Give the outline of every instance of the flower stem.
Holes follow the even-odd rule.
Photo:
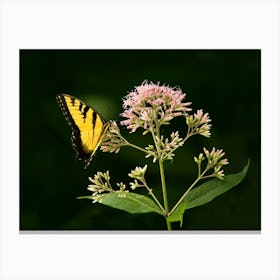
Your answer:
[[[175,205],[168,214],[170,216],[175,210],[188,194],[191,190],[198,182],[199,181],[202,179],[204,179],[203,175],[206,173],[207,169],[205,169],[197,178],[192,184],[181,197]]]
[[[193,183],[181,197],[175,205],[171,210],[168,215],[171,215],[179,205],[184,199],[190,191],[196,184],[201,178],[199,176]]]
[[[167,220],[167,216],[166,219],[167,228],[170,232],[172,229],[171,223]]]
[[[145,153],[146,153],[148,152],[144,149],[136,145],[132,144],[131,143],[127,141],[127,145],[139,150]]]
[[[139,150],[145,153],[146,153],[148,152],[144,149],[136,145],[131,143],[125,139],[122,135],[119,134],[119,136],[125,144],[126,145],[127,145],[134,148]]]
[[[155,135],[153,130],[150,130],[151,133],[157,150],[158,158],[160,172],[162,191],[164,204],[165,216],[167,227],[168,230],[172,230],[172,228],[171,224],[167,219],[167,218],[169,211],[168,199],[167,194],[165,178],[163,163],[163,161],[161,158],[161,150],[158,142],[156,139],[156,135],[157,137],[157,139],[160,139],[160,125],[158,122],[158,120],[156,120],[155,125],[155,129],[156,133],[157,134]]]
[[[159,160],[159,164],[161,180],[162,190],[164,203],[164,207],[166,216],[166,221],[168,230],[172,230],[171,224],[167,219],[167,215],[169,211],[168,201],[167,194],[165,178],[163,163],[163,161],[161,160]]]
[[[143,183],[143,184],[148,191],[148,192],[152,197],[157,204],[160,208],[162,210],[163,214],[165,214],[165,210],[161,204],[158,200],[154,193],[153,194],[153,190],[150,188],[148,186],[144,178]]]
[[[163,161],[161,160],[159,160],[159,164],[161,180],[163,194],[164,206],[165,210],[168,214],[169,211],[169,208],[168,203],[166,187],[165,178],[163,163]]]

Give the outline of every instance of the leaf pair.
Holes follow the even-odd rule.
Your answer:
[[[177,208],[173,211],[171,215],[167,217],[169,222],[180,222],[182,226],[183,219],[183,215],[186,210],[205,204],[211,201],[216,197],[224,193],[240,183],[245,176],[248,170],[249,164],[249,160],[248,162],[242,171],[234,174],[226,175],[223,180],[217,179],[210,180],[191,190],[184,200],[179,204]],[[150,198],[146,196],[137,194],[136,193],[126,192],[122,196],[118,192],[109,193],[103,194],[102,198],[99,203],[132,213],[144,213],[155,212],[159,214],[164,215],[162,211],[154,201]],[[92,196],[77,197],[80,198],[85,198],[92,199]]]

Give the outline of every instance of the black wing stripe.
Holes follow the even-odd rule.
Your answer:
[[[83,117],[84,121],[85,121],[87,113],[90,108],[89,106],[85,106],[84,110],[83,111]]]
[[[82,111],[83,104],[84,103],[80,102],[79,109],[79,111]]]
[[[92,121],[93,133],[92,131],[93,135],[92,137],[94,138],[95,128],[94,130],[95,127],[97,115],[95,111],[93,111],[92,117]]]
[[[76,98],[72,97],[71,98],[71,103],[73,107],[75,104]]]

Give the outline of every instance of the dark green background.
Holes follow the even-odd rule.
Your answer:
[[[120,121],[119,115],[122,110],[122,98],[135,86],[140,84],[145,80],[180,86],[186,94],[186,100],[193,102],[193,110],[202,109],[210,114],[213,126],[211,139],[196,135],[190,139],[183,148],[177,150],[174,162],[165,164],[168,193],[172,206],[196,176],[196,167],[192,160],[194,155],[198,155],[204,146],[210,149],[214,146],[225,151],[230,164],[224,168],[227,174],[241,171],[249,157],[251,162],[248,174],[241,184],[206,205],[189,210],[184,216],[184,223],[182,229],[211,230],[255,230],[261,228],[260,217],[260,196],[261,192],[260,179],[260,88],[261,50],[20,50],[20,230],[154,230],[167,228],[164,219],[156,214],[144,214],[134,215],[86,200],[76,200],[77,196],[91,194],[87,190],[88,176],[92,176],[98,171],[110,170],[112,182],[128,182],[127,173],[136,166],[148,163],[147,180],[157,193],[160,189],[158,166],[149,159],[145,160],[142,153],[127,147],[123,148],[119,154],[97,153],[92,164],[87,170],[83,169],[84,163],[75,159],[75,153],[71,146],[70,136],[71,132],[55,100],[55,96],[60,93],[66,93],[76,96],[95,108],[106,120],[113,119]],[[122,133],[129,139],[142,146],[150,141],[148,136],[143,137],[140,133],[130,134],[123,128]],[[165,132],[180,130],[181,136],[185,133],[183,119],[172,122],[171,128],[166,127]],[[179,229],[179,224],[173,224],[174,229]]]

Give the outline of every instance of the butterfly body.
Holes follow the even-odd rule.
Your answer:
[[[59,105],[68,123],[72,130],[72,135],[71,137],[73,146],[77,154],[77,158],[86,162],[85,168],[91,163],[92,159],[98,148],[102,143],[104,139],[108,129],[110,123],[104,123],[101,117],[94,109],[87,105],[82,101],[77,98],[70,95],[64,94],[59,94],[56,98]]]

